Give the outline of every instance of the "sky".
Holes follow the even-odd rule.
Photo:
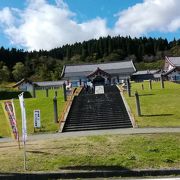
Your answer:
[[[157,38],[159,37],[166,38],[170,41],[175,38],[180,39],[180,0],[0,0],[0,46],[4,46],[6,48],[11,48],[13,47],[28,50],[39,50],[41,49],[48,50],[68,44],[72,44],[76,42],[82,42],[93,38],[98,39],[99,37],[112,36],[131,36],[132,38],[144,36]]]

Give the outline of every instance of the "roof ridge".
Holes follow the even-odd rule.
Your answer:
[[[132,60],[123,60],[121,61],[115,61],[109,62],[95,63],[91,63],[77,64],[66,64],[66,68],[68,66],[76,66],[87,65],[91,65],[104,64],[111,64],[125,62],[132,62]]]

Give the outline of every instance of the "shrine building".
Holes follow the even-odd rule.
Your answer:
[[[105,63],[89,64],[69,65],[65,65],[62,72],[61,78],[62,80],[71,82],[73,86],[77,86],[81,85],[90,81],[95,85],[108,85],[121,83],[125,80],[131,77],[131,76],[135,71],[136,73],[136,69],[132,61],[120,61],[118,62]]]

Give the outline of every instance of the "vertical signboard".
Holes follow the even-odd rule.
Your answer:
[[[40,128],[41,127],[40,116],[40,110],[34,110],[34,128]]]
[[[104,94],[104,86],[95,86],[95,94]]]

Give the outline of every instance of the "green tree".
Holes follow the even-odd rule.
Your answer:
[[[21,80],[21,79],[26,77],[26,69],[23,63],[21,62],[17,62],[13,67],[13,71],[12,72],[14,80],[17,81]]]
[[[6,82],[10,80],[10,71],[8,67],[7,66],[3,66],[2,70],[3,74],[3,81],[7,81]]]

